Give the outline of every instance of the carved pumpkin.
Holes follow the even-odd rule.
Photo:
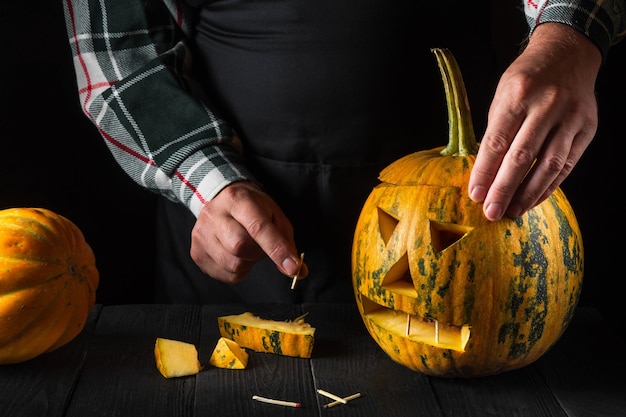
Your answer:
[[[18,363],[31,359],[41,354],[61,347],[76,337],[83,329],[89,314],[94,305],[99,276],[92,251],[78,227],[66,218],[45,209],[29,208],[13,208],[0,211],[0,364]]]
[[[478,377],[520,368],[538,359],[557,341],[571,320],[580,295],[583,275],[583,247],[581,234],[573,210],[561,189],[557,189],[548,199],[519,218],[490,222],[483,216],[481,204],[474,203],[467,194],[468,181],[478,147],[474,135],[465,89],[458,66],[451,53],[444,49],[434,49],[446,91],[450,129],[449,146],[414,153],[396,161],[381,172],[379,185],[374,188],[364,205],[355,230],[352,254],[352,275],[357,305],[370,335],[393,360],[411,369],[433,376],[460,377]]]

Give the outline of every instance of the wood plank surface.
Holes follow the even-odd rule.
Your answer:
[[[626,417],[626,357],[621,353],[624,349],[624,334],[610,327],[597,310],[589,308],[579,308],[576,312],[572,323],[554,347],[536,363],[536,367],[540,370],[551,390],[567,412],[567,416],[584,417]]]
[[[199,306],[167,305],[138,305],[96,306],[83,332],[66,346],[21,364],[0,366],[0,417],[83,416],[141,416],[160,417],[311,416],[459,417],[470,416],[527,417],[626,417],[626,362],[619,354],[623,336],[612,333],[596,309],[579,308],[572,323],[558,343],[538,361],[522,369],[490,377],[471,379],[431,378],[408,369],[392,361],[368,334],[354,304],[315,304],[293,305],[262,304]],[[316,328],[315,345],[311,360],[249,351],[248,369],[243,370],[217,369],[207,363],[219,337],[217,318],[222,315],[242,313],[246,311],[273,320],[291,320],[307,312],[306,320]],[[153,352],[155,337],[165,337],[195,343],[205,368],[195,376],[167,379],[157,371]],[[343,397],[360,392],[361,397],[329,409],[323,406],[332,401],[316,392],[319,388]],[[303,403],[301,408],[287,407],[253,401],[253,395]]]
[[[383,416],[387,417],[404,416],[442,416],[428,378],[393,362],[374,341],[369,335],[359,315],[356,305],[330,305],[306,304],[303,309],[309,312],[309,320],[316,328],[316,344],[311,364],[316,386],[344,397],[360,391],[362,397],[331,409],[319,409],[321,415],[330,414],[344,416]],[[323,405],[331,401],[323,399]]]
[[[18,364],[0,366],[0,417],[60,417],[65,415],[65,406],[70,401],[74,386],[78,383],[79,375],[84,359],[87,354],[89,343],[102,307],[98,305],[94,307],[82,332],[73,340],[64,346],[52,352],[43,354],[29,361]]]
[[[247,350],[249,356],[248,367],[243,370],[219,369],[210,366],[198,375],[195,399],[195,416],[231,417],[238,416],[318,416],[310,369],[309,360]],[[301,306],[293,305],[269,305],[207,306],[203,307],[201,343],[208,348],[203,364],[207,361],[219,337],[217,318],[222,315],[239,314],[248,311],[262,318],[281,321],[292,320],[303,314]],[[252,399],[253,395],[293,402],[301,402],[302,408],[286,407],[258,402]]]
[[[566,417],[567,415],[534,367],[531,365],[521,369],[497,375],[471,379],[454,379],[432,378],[431,383],[436,393],[444,416],[457,417],[499,417],[503,416],[512,417]]]
[[[195,377],[166,379],[157,371],[153,351],[156,337],[164,337],[191,342],[198,341],[201,328],[201,307],[173,305],[169,306],[153,305],[131,306],[122,305],[104,307],[97,324],[79,380],[67,412],[67,416],[95,417],[102,416],[158,416],[181,417],[194,415],[193,403],[194,399]]]
[[[311,323],[315,322],[316,316],[320,319],[315,358],[311,361],[316,384],[328,386],[346,395],[360,391],[364,397],[341,408],[341,416],[400,416],[417,415],[426,417],[501,416],[539,417],[544,416],[556,417],[567,415],[538,372],[532,366],[524,369],[490,377],[474,379],[430,378],[397,364],[387,357],[369,336],[359,316],[355,306],[335,306],[305,305],[311,312]]]
[[[311,322],[318,308],[325,322],[319,324],[316,352],[312,364],[316,385],[336,385],[338,390],[364,392],[364,397],[342,409],[342,415],[370,415],[403,416],[409,415],[461,417],[465,416],[550,417],[583,417],[590,416],[626,417],[626,385],[620,375],[626,375],[623,359],[616,359],[611,355],[604,355],[602,361],[598,356],[601,339],[609,346],[622,346],[610,332],[598,312],[594,309],[580,308],[571,326],[554,348],[534,364],[518,370],[488,377],[472,379],[430,378],[411,371],[390,361],[367,334],[354,306],[304,306],[311,310]],[[342,326],[333,326],[338,321]],[[376,400],[368,399],[373,394]]]

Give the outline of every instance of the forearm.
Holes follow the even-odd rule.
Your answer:
[[[574,28],[585,35],[596,45],[605,59],[611,45],[626,37],[626,3],[622,0],[577,0],[556,2],[547,0],[539,0],[537,1],[525,1],[524,5],[526,17],[531,33],[542,23],[552,22],[565,24]]]
[[[188,28],[186,10],[175,10],[175,4],[167,5],[161,1],[126,0],[122,2],[117,1],[64,0],[67,30],[74,60],[81,105],[84,112],[94,123],[115,158],[128,175],[141,186],[187,205],[194,214],[198,214],[203,203],[209,200],[225,186],[232,182],[249,178],[239,159],[236,140],[230,127],[203,104],[201,92],[189,76],[190,54],[185,44],[184,29]]]

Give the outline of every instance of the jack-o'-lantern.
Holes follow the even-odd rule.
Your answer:
[[[393,360],[411,369],[433,376],[472,377],[491,375],[523,367],[540,358],[560,337],[571,320],[580,295],[583,275],[583,250],[582,237],[572,208],[561,189],[557,189],[548,199],[518,218],[489,221],[483,216],[482,205],[472,201],[467,194],[468,181],[478,147],[473,130],[467,96],[458,65],[447,49],[433,49],[444,83],[448,105],[450,135],[448,146],[410,154],[389,165],[379,176],[381,183],[373,189],[362,209],[355,231],[352,252],[353,285],[358,308],[370,335]]]

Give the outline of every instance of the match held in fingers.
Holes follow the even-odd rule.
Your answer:
[[[300,254],[300,260],[298,266],[297,271],[293,278],[291,286],[292,291],[295,287],[295,285],[299,276],[302,265],[303,264],[304,252]]]
[[[334,400],[342,404],[347,404],[347,400],[338,396],[321,389],[317,389],[317,392],[322,395]]]
[[[256,395],[255,395],[251,398],[254,400],[270,404],[297,408],[301,408],[301,403],[297,402],[286,401],[267,398]]]
[[[358,398],[361,396],[361,393],[357,393],[343,398],[346,402],[346,403],[351,400]],[[330,408],[336,406],[340,404],[344,404],[343,402],[339,401],[334,401],[332,402],[327,404],[322,407],[326,408]]]

